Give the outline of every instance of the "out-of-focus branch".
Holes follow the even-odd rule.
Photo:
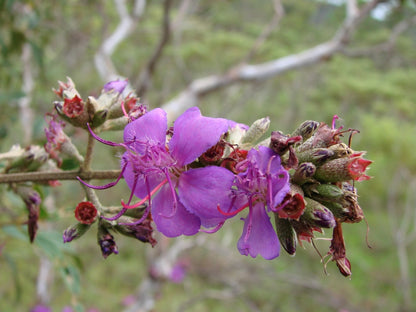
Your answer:
[[[249,61],[255,54],[259,48],[276,28],[279,24],[284,15],[284,8],[281,2],[281,0],[273,0],[274,14],[270,22],[269,22],[255,41],[252,47],[245,58],[243,62],[245,63]]]
[[[379,53],[383,53],[388,52],[392,50],[396,44],[398,37],[403,33],[409,29],[414,25],[416,25],[416,15],[415,15],[405,20],[401,21],[395,25],[391,33],[389,38],[384,42],[368,48],[361,48],[350,50],[349,48],[341,52],[348,57],[366,57],[378,54]]]
[[[34,84],[33,72],[32,67],[32,52],[31,47],[29,43],[26,43],[23,45],[21,61],[22,59],[23,69],[22,90],[25,95],[19,99],[18,103],[20,111],[20,118],[22,126],[23,132],[23,144],[26,145],[30,144],[32,138],[33,126],[33,112],[30,106],[31,101],[32,97],[31,94],[33,90]]]
[[[354,31],[362,20],[368,16],[372,9],[373,9],[383,0],[373,0],[362,6],[356,14],[352,14],[348,13],[342,25],[331,40],[317,45],[304,51],[264,63],[254,65],[244,64],[235,66],[222,75],[214,75],[197,79],[191,82],[183,92],[162,106],[168,113],[169,119],[174,119],[187,108],[198,104],[199,98],[209,93],[228,86],[235,83],[245,81],[255,81],[267,79],[284,73],[288,71],[312,65],[328,59],[335,54],[341,51],[349,42]]]
[[[171,8],[172,0],[164,0],[163,14],[162,33],[159,42],[150,58],[145,67],[140,73],[138,85],[137,89],[137,93],[140,97],[144,97],[151,83],[151,79],[154,72],[157,64],[160,58],[165,47],[169,40],[171,31],[170,20],[170,12]]]
[[[113,53],[121,42],[127,38],[131,34],[144,12],[146,4],[146,0],[135,0],[134,6],[132,14],[129,13],[126,0],[115,0],[116,9],[120,18],[120,22],[114,32],[106,39],[104,41],[95,55],[95,66],[101,77],[105,81],[114,80],[120,77],[111,58]]]

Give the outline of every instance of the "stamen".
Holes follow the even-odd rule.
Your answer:
[[[267,203],[268,208],[273,211],[274,209],[274,207],[272,195],[272,182],[270,174],[271,164],[273,160],[276,156],[274,155],[269,159],[266,173],[267,189],[267,199],[265,200],[269,201]]]
[[[225,222],[226,221],[221,221],[223,222],[220,222],[217,226],[212,229],[208,230],[199,229],[199,232],[202,232],[210,234],[215,233],[219,230],[221,229]]]
[[[173,199],[173,205],[172,212],[168,215],[163,215],[163,217],[168,218],[170,218],[176,215],[177,209],[177,201],[175,189],[173,186],[169,173],[167,169],[164,170],[165,175],[170,187]]]
[[[107,217],[101,216],[102,219],[109,221],[113,221],[119,219],[127,210],[127,209],[123,207],[117,214],[112,217]]]
[[[353,134],[358,133],[360,133],[360,131],[355,129],[351,129],[350,135],[348,141],[348,147],[351,148],[352,138]]]
[[[334,115],[332,121],[332,130],[335,130],[336,126],[336,120],[340,118],[336,115]]]
[[[84,181],[78,176],[76,177],[81,183],[90,188],[99,190],[106,189],[107,189],[114,186],[119,182],[122,177],[124,172],[127,165],[127,162],[123,167],[120,174],[117,179],[117,180],[101,186],[98,186],[90,184]]]
[[[148,192],[149,195],[147,196],[149,201],[149,203],[146,208],[143,215],[140,219],[130,223],[119,223],[119,225],[137,225],[142,223],[148,216],[151,210],[151,196],[150,187],[147,178],[146,178],[145,182]]]
[[[250,236],[252,229],[252,212],[253,206],[251,204],[251,199],[249,199],[250,206],[249,207],[248,222],[249,222],[247,226],[247,230],[244,239],[244,241],[247,242]]]
[[[227,216],[234,216],[240,212],[242,211],[249,206],[248,202],[246,205],[244,205],[238,209],[232,212],[226,212],[221,209],[219,204],[217,205],[217,209],[222,215]]]
[[[127,112],[125,108],[125,104],[124,100],[122,101],[121,102],[121,108],[123,113],[125,117],[129,117],[128,116]]]
[[[165,179],[158,185],[144,198],[137,203],[133,205],[125,204],[123,200],[122,199],[121,204],[124,208],[128,209],[132,209],[137,208],[147,201],[152,196],[165,184],[169,181],[166,179]]]
[[[121,143],[117,143],[105,140],[100,137],[94,133],[89,124],[88,122],[87,125],[87,126],[91,135],[98,141],[104,144],[111,146],[120,146],[123,144]]]

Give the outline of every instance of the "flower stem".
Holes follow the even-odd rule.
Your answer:
[[[71,170],[69,171],[56,171],[34,172],[17,173],[7,174],[0,174],[0,183],[25,182],[44,182],[56,180],[77,180],[77,176],[84,180],[99,179],[97,180],[111,179],[115,179],[119,177],[121,170],[105,170],[87,171]]]

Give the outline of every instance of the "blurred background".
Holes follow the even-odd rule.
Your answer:
[[[39,303],[57,311],[70,308],[77,311],[295,311],[416,311],[415,270],[416,213],[414,205],[416,197],[416,87],[416,3],[412,0],[393,1],[219,0],[102,1],[84,0],[33,1],[2,0],[0,6],[0,154],[9,151],[12,145],[44,144],[44,114],[52,111],[56,96],[51,90],[68,76],[72,78],[82,96],[98,95],[104,83],[117,77],[128,77],[130,85],[150,108],[163,106],[173,119],[189,106],[198,105],[204,115],[227,118],[249,124],[259,118],[270,116],[272,129],[290,133],[303,121],[309,119],[330,123],[334,114],[342,117],[338,124],[361,131],[351,140],[354,150],[367,150],[366,158],[373,160],[369,173],[373,179],[356,184],[367,222],[344,225],[347,253],[353,272],[351,279],[343,278],[333,262],[328,263],[326,274],[319,253],[307,242],[292,258],[282,251],[279,258],[269,261],[241,256],[236,247],[243,223],[236,218],[216,234],[202,234],[189,238],[167,239],[159,236],[155,249],[127,237],[115,236],[120,253],[103,260],[92,229],[80,239],[64,245],[61,233],[74,222],[73,210],[84,195],[78,182],[66,181],[59,187],[38,186],[43,199],[37,239],[30,245],[24,224],[28,216],[24,203],[0,184],[0,311],[28,311]],[[93,162],[93,169],[119,169],[118,150],[97,144]],[[114,188],[98,194],[105,205],[117,205],[129,195],[123,180]],[[81,150],[85,149],[86,134],[68,125],[67,130]],[[326,254],[330,241],[316,240],[316,246],[322,255]],[[122,141],[122,132],[105,133],[106,140]],[[64,168],[73,169],[71,161],[64,161]]]

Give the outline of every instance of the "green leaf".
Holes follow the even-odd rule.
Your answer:
[[[3,226],[1,229],[8,235],[21,240],[25,241],[29,240],[28,239],[27,235],[23,233],[22,228],[24,227],[18,227],[14,225],[9,225],[11,226]]]

